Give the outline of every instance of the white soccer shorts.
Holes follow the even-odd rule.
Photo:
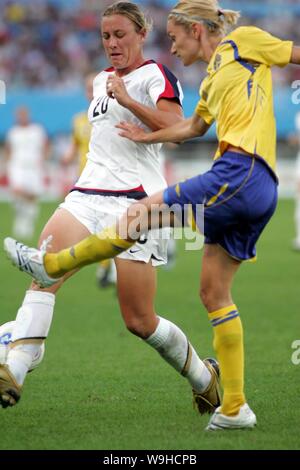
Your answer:
[[[114,225],[132,203],[137,201],[124,197],[116,197],[97,195],[91,195],[75,191],[67,195],[64,202],[60,204],[59,208],[62,208],[68,211],[81,223],[88,229],[91,234],[95,234],[110,226]],[[151,260],[153,266],[159,266],[167,263],[167,251],[168,241],[171,235],[171,229],[166,228],[161,230],[153,230],[149,232],[147,240],[142,240],[134,245],[128,250],[117,256],[118,258],[144,262],[147,263]]]
[[[43,180],[43,176],[40,171],[36,170],[31,170],[21,169],[15,166],[8,166],[8,175],[9,185],[12,190],[21,190],[28,193],[38,197],[43,194],[44,187]]]

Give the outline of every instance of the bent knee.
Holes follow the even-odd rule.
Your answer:
[[[206,286],[201,286],[199,294],[201,301],[206,309],[209,311],[212,303],[212,301],[215,296],[215,292],[213,288]]]
[[[147,338],[155,331],[158,321],[157,316],[153,312],[146,313],[142,315],[141,312],[136,313],[134,310],[128,309],[122,309],[123,316],[126,327],[131,333],[143,339]]]
[[[212,312],[232,303],[231,292],[226,289],[222,288],[222,286],[207,286],[203,285],[205,286],[201,286],[199,295],[202,303],[208,312]]]
[[[144,339],[148,338],[153,332],[152,330],[147,323],[143,322],[133,319],[134,320],[130,319],[132,320],[125,321],[126,327],[130,332],[136,336],[141,338]]]

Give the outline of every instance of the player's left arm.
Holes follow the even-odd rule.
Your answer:
[[[290,63],[295,64],[296,64],[300,65],[300,46],[293,46],[292,51],[292,53]]]

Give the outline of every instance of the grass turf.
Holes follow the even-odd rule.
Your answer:
[[[53,323],[47,343],[47,353],[41,366],[27,377],[23,395],[19,404],[11,409],[1,410],[1,430],[0,449],[166,449],[299,449],[300,393],[300,366],[291,364],[292,342],[300,338],[299,327],[300,299],[299,294],[300,254],[290,251],[290,243],[293,236],[293,205],[291,201],[281,201],[275,216],[265,232],[258,246],[258,260],[256,264],[245,263],[238,274],[234,289],[234,298],[240,310],[244,325],[246,349],[246,389],[248,402],[259,417],[256,430],[212,433],[203,432],[208,418],[200,418],[192,408],[190,386],[149,347],[126,331],[121,319],[114,289],[98,290],[95,279],[95,266],[85,268],[65,285],[58,295]],[[204,310],[198,298],[198,282],[201,260],[200,253],[184,251],[184,243],[179,242],[176,268],[170,272],[160,269],[156,307],[159,314],[177,323],[186,333],[202,357],[213,355],[211,343],[212,333]],[[22,300],[29,278],[15,270],[5,258],[1,248],[0,273],[0,323],[13,319]],[[0,239],[10,233],[12,213],[8,204],[0,203],[1,218]],[[54,209],[54,204],[43,204],[37,233]]]

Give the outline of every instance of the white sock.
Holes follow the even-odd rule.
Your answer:
[[[12,342],[23,339],[37,339],[42,341],[47,337],[51,323],[54,309],[55,299],[55,295],[47,292],[37,291],[27,291],[22,305],[18,312],[16,319],[16,323],[12,335]],[[6,363],[19,384],[23,384],[27,372],[30,367],[32,362],[40,347],[40,344],[29,343],[25,344],[20,343],[11,349],[8,354]]]
[[[149,337],[145,341],[155,349],[157,350],[162,357],[188,380],[192,387],[197,392],[203,392],[209,385],[211,378],[211,374],[188,341],[183,332],[173,323],[163,318],[159,317],[159,323],[154,333]]]
[[[23,199],[19,198],[15,198],[14,203],[15,216],[14,220],[13,229],[13,235],[17,237],[19,237],[23,235],[22,231],[23,229],[23,218],[24,220],[23,213],[23,208],[24,206]]]

